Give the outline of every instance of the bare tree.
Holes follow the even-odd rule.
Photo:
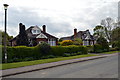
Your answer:
[[[110,42],[111,42],[112,30],[113,30],[115,26],[114,21],[112,18],[108,17],[105,19],[101,20],[101,24],[104,28],[105,34],[105,38]]]

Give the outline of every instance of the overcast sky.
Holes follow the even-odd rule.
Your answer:
[[[1,0],[0,3],[0,30],[4,30],[4,9],[3,4],[7,3],[8,5],[9,3],[8,12],[8,18],[7,31],[9,35],[15,36],[19,33],[19,29],[18,25],[21,21],[26,26],[26,30],[29,26],[36,25],[42,28],[41,26],[45,24],[47,27],[47,32],[59,38],[62,37],[69,36],[73,34],[73,29],[77,27],[78,31],[83,31],[89,29],[92,35],[93,31],[93,29],[96,25],[100,24],[100,21],[105,18],[110,17],[114,19],[117,19],[118,13],[118,1],[120,0]]]

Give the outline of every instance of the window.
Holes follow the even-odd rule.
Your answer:
[[[33,33],[36,33],[36,30],[33,30]]]
[[[37,29],[37,33],[40,33],[39,29],[38,31]]]
[[[32,32],[34,34],[39,34],[40,32],[40,30],[37,30],[33,29]]]

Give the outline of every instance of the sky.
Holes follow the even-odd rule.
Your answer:
[[[74,28],[77,28],[77,31],[86,31],[88,28],[92,35],[93,33],[93,29],[95,26],[100,24],[101,20],[106,18],[109,17],[114,18],[112,19],[117,19],[118,15],[118,1],[120,0],[0,0],[0,30],[4,31],[4,18],[5,14],[4,13],[4,9],[3,4],[8,4],[9,6],[7,12],[7,33],[10,35],[15,37],[19,32],[19,28],[18,24],[21,23],[23,23],[26,27],[26,29],[30,27],[31,26],[37,25],[38,26],[42,29],[42,25],[46,25],[46,28],[47,32],[59,38],[73,35],[73,32]]]

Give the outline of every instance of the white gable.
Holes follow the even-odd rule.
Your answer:
[[[41,33],[35,38],[47,38],[47,36],[46,36],[42,33]]]
[[[87,40],[91,38],[87,35],[85,39],[87,39]]]
[[[32,34],[40,34],[41,33],[41,29],[37,26],[33,26],[32,30]]]

